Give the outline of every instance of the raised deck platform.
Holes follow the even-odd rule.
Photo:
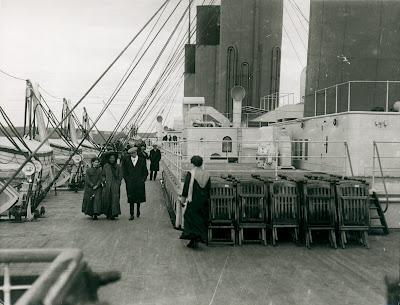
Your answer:
[[[385,274],[398,275],[399,244],[400,232],[394,232],[387,236],[370,236],[370,250],[351,244],[344,250],[335,250],[326,245],[314,245],[312,250],[282,242],[277,247],[257,245],[245,245],[240,247],[224,246],[203,247],[194,251],[185,247],[185,242],[179,239],[180,232],[172,228],[159,182],[148,181],[146,185],[148,202],[143,206],[141,218],[128,222],[128,207],[126,203],[125,186],[121,187],[122,192],[121,205],[123,214],[117,221],[108,221],[101,217],[99,221],[93,221],[80,212],[83,193],[61,192],[56,196],[52,193],[45,198],[46,217],[30,223],[13,223],[0,220],[0,239],[2,248],[55,248],[74,247],[83,249],[85,258],[95,271],[118,270],[122,271],[122,281],[99,290],[101,298],[113,304],[197,304],[201,305],[216,304],[263,304],[305,304],[354,304],[375,305],[384,303],[385,288],[383,278]],[[33,265],[14,269],[21,273],[34,273]]]

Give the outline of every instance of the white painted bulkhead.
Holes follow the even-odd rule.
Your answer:
[[[400,113],[388,112],[347,112],[342,113],[300,119],[273,124],[277,128],[285,128],[289,134],[292,141],[300,140],[301,142],[293,155],[301,155],[300,159],[294,156],[293,165],[297,168],[318,171],[344,173],[349,176],[351,175],[350,165],[347,156],[345,147],[343,143],[347,142],[354,176],[372,176],[373,160],[373,143],[376,142],[380,155],[383,171],[386,176],[400,176]],[[378,161],[375,157],[375,170],[379,169]],[[389,143],[378,143],[380,142],[391,142]]]

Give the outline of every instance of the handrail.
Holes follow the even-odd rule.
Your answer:
[[[383,80],[379,81],[359,80],[353,80],[341,83],[330,86],[316,90],[312,93],[305,95],[308,96],[314,96],[314,116],[317,116],[317,96],[323,94],[324,96],[324,111],[323,111],[326,116],[327,112],[327,91],[335,88],[335,114],[338,110],[338,88],[343,86],[347,86],[347,112],[351,112],[351,88],[352,84],[368,84],[372,83],[379,84],[386,84],[385,103],[384,108],[385,108],[384,112],[389,112],[389,96],[390,84],[400,84],[400,80]]]
[[[80,304],[82,300],[86,301],[97,301],[98,297],[97,292],[98,288],[109,283],[114,282],[120,279],[120,273],[111,271],[109,272],[96,273],[92,271],[82,259],[83,257],[82,251],[78,249],[8,249],[4,250],[0,250],[0,264],[4,264],[4,276],[3,285],[0,285],[0,291],[3,291],[4,305],[11,305],[11,295],[13,291],[20,290],[25,290],[25,293],[16,301],[15,305],[34,305],[38,304],[49,305],[64,304],[67,296],[71,304]],[[10,270],[9,265],[15,263],[50,263],[43,273],[31,284],[12,285]],[[84,289],[76,289],[76,287],[83,285]]]
[[[389,198],[385,180],[382,167],[381,161],[377,145],[378,144],[374,141],[373,143],[374,149],[376,152],[377,157],[380,171],[384,188],[386,200],[386,205],[383,211],[384,213],[388,210],[389,202]],[[375,173],[375,168],[373,168],[373,170]],[[373,164],[375,165],[374,161]],[[374,176],[374,172],[373,174]]]

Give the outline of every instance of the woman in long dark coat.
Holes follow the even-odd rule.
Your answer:
[[[191,163],[195,166],[191,171],[187,173],[182,193],[182,202],[187,202],[187,207],[184,216],[184,225],[183,232],[180,238],[190,240],[187,246],[191,248],[196,248],[198,242],[202,242],[207,243],[208,235],[208,214],[210,195],[210,190],[211,186],[209,174],[201,168],[203,161],[200,156],[192,156]]]
[[[87,215],[92,216],[95,221],[98,215],[102,214],[102,187],[101,189],[102,181],[102,170],[100,166],[100,158],[92,158],[91,163],[92,167],[87,169],[85,175],[85,186],[82,207],[82,212]]]
[[[102,172],[104,184],[102,194],[102,209],[103,213],[107,216],[107,219],[113,220],[121,214],[120,203],[120,189],[122,178],[122,171],[120,166],[116,163],[117,157],[117,153],[112,152],[105,158],[109,161],[103,166],[103,170]]]

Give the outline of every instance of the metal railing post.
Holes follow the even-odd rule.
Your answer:
[[[389,110],[389,81],[386,81],[386,104],[385,111],[388,112]]]
[[[373,152],[372,169],[372,189],[376,188],[375,187],[375,149],[376,143],[377,142],[373,141]]]
[[[277,144],[275,146],[275,180],[278,180],[278,161],[279,145],[279,140],[276,140]]]
[[[4,303],[6,305],[11,305],[11,282],[10,277],[9,266],[7,263],[4,267],[4,274],[3,285]]]
[[[375,145],[376,153],[380,170],[381,175],[382,179],[382,181],[384,188],[386,200],[386,205],[384,209],[383,210],[384,214],[387,211],[389,203],[389,198],[384,175],[379,153],[377,145]]]
[[[317,116],[317,91],[315,91],[314,94],[314,116]]]
[[[351,83],[349,80],[348,85],[348,99],[347,103],[348,102],[347,109],[348,113],[351,109],[351,99],[350,101],[351,97]]]
[[[335,113],[339,112],[338,111],[338,85],[334,86],[336,87],[335,92],[336,90],[335,95]]]

